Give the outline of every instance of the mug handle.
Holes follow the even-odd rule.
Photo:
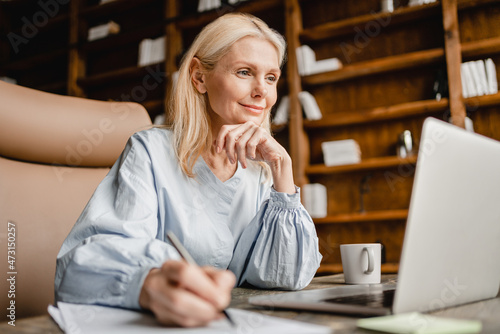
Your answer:
[[[368,257],[368,266],[367,270],[364,271],[365,274],[371,274],[374,270],[374,252],[372,248],[370,247],[364,247],[363,250],[364,253],[366,250]]]

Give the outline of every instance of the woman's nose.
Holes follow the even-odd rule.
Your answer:
[[[267,96],[268,92],[267,87],[266,89],[264,80],[256,80],[255,86],[253,89],[252,93],[252,97],[260,98],[264,98]]]

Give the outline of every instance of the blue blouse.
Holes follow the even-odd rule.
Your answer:
[[[178,253],[167,241],[166,232],[174,232],[199,265],[207,265],[230,270],[236,275],[238,285],[246,283],[262,288],[301,289],[308,285],[315,273],[322,257],[318,250],[318,240],[313,222],[301,203],[299,189],[292,195],[275,191],[260,165],[252,161],[245,170],[239,165],[233,177],[223,183],[216,177],[201,157],[194,166],[195,178],[185,176],[178,165],[169,130],[154,128],[133,134],[121,155],[98,187],[65,241],[58,255],[55,282],[56,300],[77,303],[99,304],[136,309],[140,308],[138,301],[143,282],[149,271],[169,259],[179,259]]]

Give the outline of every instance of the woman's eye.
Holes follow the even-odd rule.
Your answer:
[[[276,82],[278,80],[277,77],[273,76],[270,76],[266,79],[271,82]]]
[[[243,76],[247,76],[251,74],[250,73],[248,70],[241,70],[237,72],[239,74]]]

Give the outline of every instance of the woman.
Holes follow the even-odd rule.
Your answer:
[[[228,14],[216,20],[203,29],[184,58],[179,71],[179,77],[171,103],[172,129],[153,128],[133,134],[116,163],[97,189],[64,243],[58,256],[55,284],[56,300],[80,303],[94,303],[127,308],[151,310],[161,323],[185,326],[199,326],[219,317],[221,311],[229,304],[231,289],[236,285],[248,284],[263,288],[302,289],[312,280],[321,260],[314,224],[300,202],[299,189],[294,185],[291,160],[285,149],[270,135],[269,126],[270,111],[277,99],[276,87],[285,54],[284,38],[252,15]],[[176,251],[166,240],[167,231],[174,232],[201,267],[192,266],[180,260]]]

